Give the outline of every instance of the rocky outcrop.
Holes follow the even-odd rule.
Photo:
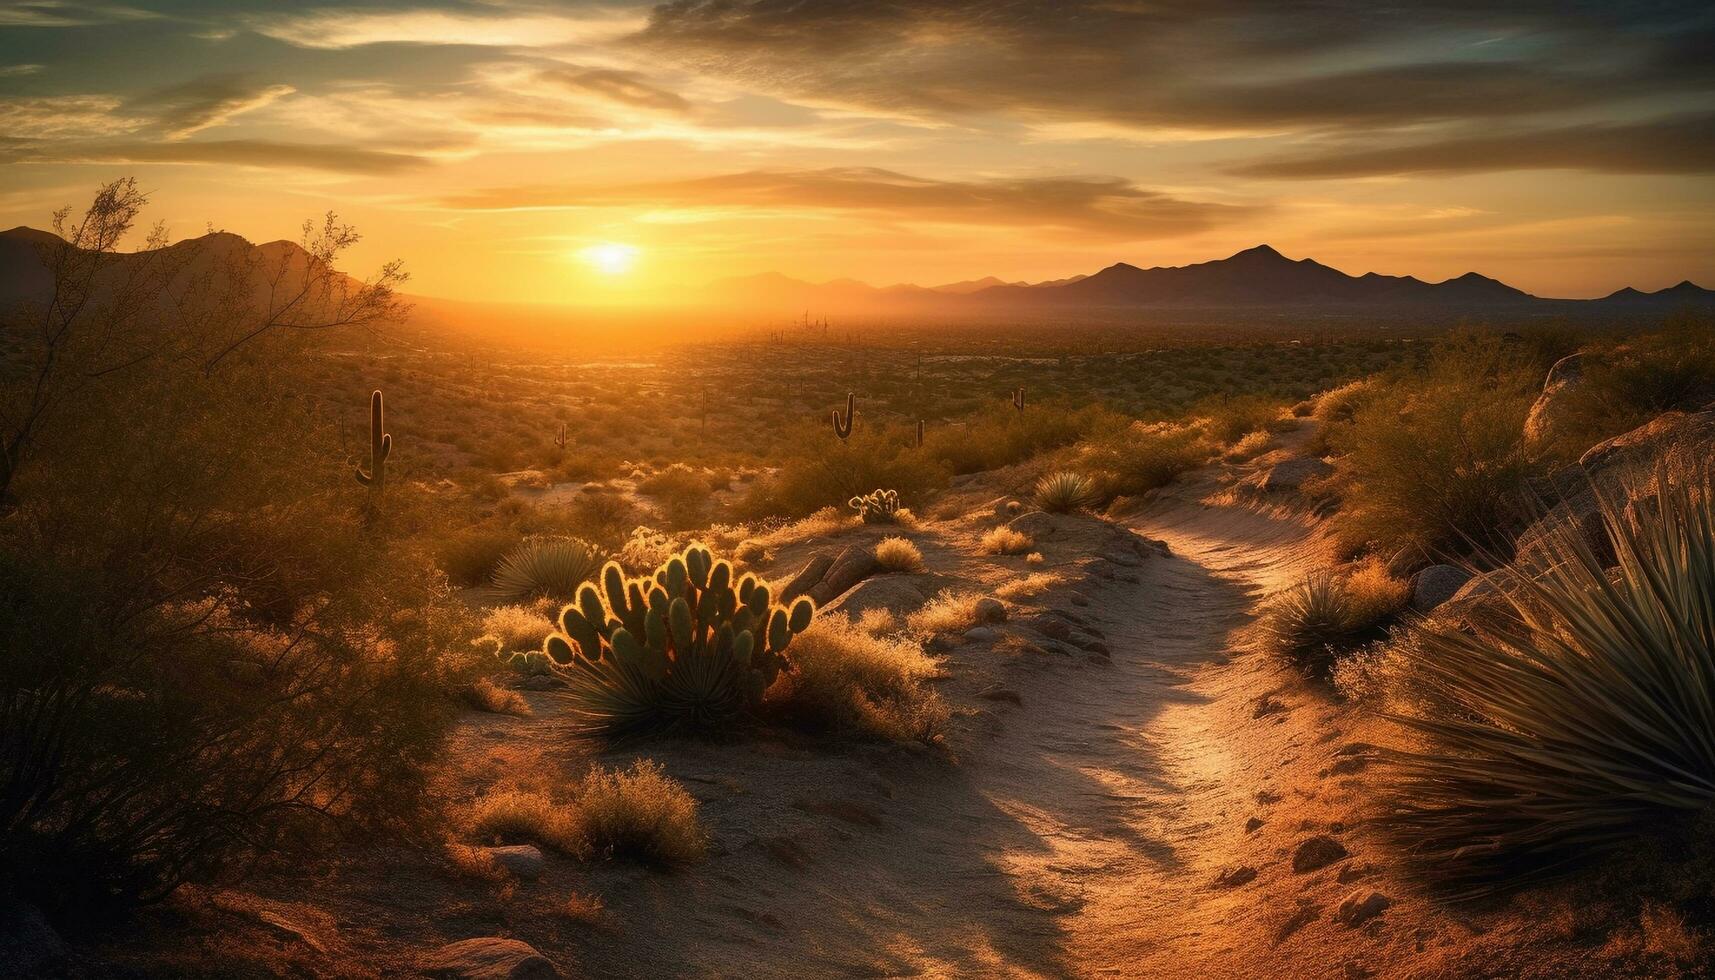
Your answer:
[[[1555,438],[1558,429],[1564,426],[1572,394],[1583,382],[1584,354],[1580,352],[1563,357],[1552,366],[1545,380],[1542,392],[1533,404],[1525,424],[1524,433],[1527,446],[1534,449],[1546,446]]]
[[[895,574],[869,578],[830,604],[827,611],[842,611],[854,617],[875,609],[881,609],[896,615],[906,615],[921,607],[939,588],[939,579],[930,575],[903,575]]]
[[[1428,613],[1454,597],[1471,578],[1469,572],[1451,565],[1437,564],[1425,568],[1416,575],[1412,584],[1412,609],[1419,613]]]
[[[561,975],[550,961],[531,946],[519,940],[499,937],[484,937],[464,940],[444,946],[424,959],[421,966],[424,973],[447,980],[555,980]]]
[[[1710,449],[1715,448],[1715,411],[1690,412],[1670,411],[1635,429],[1600,443],[1586,451],[1578,461],[1585,474],[1603,491],[1617,489],[1624,479],[1641,471],[1647,472],[1658,460],[1708,462]]]
[[[1324,835],[1318,835],[1307,839],[1300,844],[1294,853],[1291,865],[1294,872],[1301,874],[1317,870],[1341,860],[1349,856],[1347,849],[1334,838]]]
[[[807,595],[819,607],[826,606],[834,599],[842,595],[862,581],[880,570],[880,564],[870,546],[858,544],[848,546],[835,558],[822,579],[808,590]]]

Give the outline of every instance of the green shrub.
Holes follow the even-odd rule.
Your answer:
[[[825,426],[807,430],[800,427],[787,441],[785,456],[776,472],[755,482],[736,507],[739,518],[749,520],[804,517],[825,507],[837,506],[878,487],[891,487],[904,501],[914,501],[929,491],[947,485],[947,468],[911,445],[903,432],[862,425],[845,441],[836,440]]]
[[[1220,446],[1229,446],[1253,432],[1279,430],[1285,406],[1280,399],[1264,395],[1239,395],[1209,399],[1193,407],[1189,415],[1200,420],[1211,438]]]
[[[535,536],[523,541],[502,559],[493,576],[491,591],[498,601],[516,603],[544,597],[563,601],[572,598],[580,585],[593,579],[605,560],[600,548],[576,538]]]
[[[520,537],[517,532],[499,528],[483,528],[479,527],[455,532],[442,541],[437,549],[439,565],[453,584],[463,587],[474,587],[489,584],[496,568],[506,553],[518,545]]]
[[[1326,436],[1336,452],[1334,485],[1343,505],[1333,520],[1336,533],[1349,551],[1373,548],[1387,555],[1410,545],[1425,554],[1467,554],[1483,549],[1506,553],[1511,536],[1528,517],[1527,495],[1531,481],[1542,472],[1524,448],[1523,425],[1541,384],[1537,365],[1497,339],[1478,335],[1454,335],[1439,346],[1426,373],[1397,380],[1364,398],[1349,422],[1332,428]]]
[[[936,426],[926,438],[923,452],[929,458],[937,461],[960,475],[990,470],[1017,463],[1046,451],[1072,444],[1101,425],[1113,423],[1113,413],[1096,406],[1084,406],[1076,409],[1054,404],[1041,404],[1019,413],[1008,407],[1004,411],[987,411],[977,415],[961,426]]]
[[[809,599],[799,599],[789,611],[773,603],[769,587],[748,574],[735,583],[731,564],[713,559],[708,549],[693,545],[648,576],[628,580],[619,565],[611,562],[602,572],[602,589],[586,584],[560,614],[560,631],[547,637],[543,649],[564,681],[584,734],[613,734],[670,729],[696,732],[730,725],[754,707],[787,664],[784,652],[794,635],[808,628],[814,611]]]
[[[1058,471],[1044,476],[1036,484],[1033,491],[1034,502],[1042,510],[1051,513],[1069,513],[1082,510],[1094,504],[1097,498],[1093,482],[1087,476],[1070,471]]]
[[[1715,505],[1705,469],[1659,467],[1652,487],[1634,486],[1629,499],[1604,500],[1601,517],[1619,555],[1619,568],[1609,573],[1576,526],[1560,525],[1551,536],[1552,559],[1544,570],[1507,576],[1499,593],[1508,615],[1489,618],[1472,630],[1430,626],[1400,652],[1409,688],[1427,691],[1429,708],[1404,719],[1428,741],[1422,751],[1399,754],[1391,768],[1392,831],[1439,879],[1490,883],[1549,870],[1568,860],[1595,856],[1640,833],[1656,834],[1665,815],[1707,812],[1715,802],[1715,578]]]
[[[706,835],[699,820],[697,801],[676,781],[666,775],[657,761],[640,759],[628,771],[593,769],[580,781],[574,792],[576,828],[591,856],[635,859],[650,864],[667,867],[694,864],[706,854]]]
[[[1078,468],[1091,475],[1102,497],[1136,496],[1170,483],[1181,474],[1206,462],[1211,454],[1208,440],[1202,433],[1188,426],[1135,422],[1094,434],[1079,447]]]
[[[1697,410],[1715,398],[1715,325],[1707,315],[1686,315],[1676,318],[1665,331],[1594,349],[1584,359],[1582,382],[1563,395],[1566,405],[1554,448],[1563,459],[1575,459],[1590,446],[1648,422],[1668,410]]]

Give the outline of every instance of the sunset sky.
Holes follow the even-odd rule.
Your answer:
[[[1208,260],[1262,242],[1345,269],[1443,279],[1475,269],[1541,295],[1594,296],[1627,284],[1654,290],[1687,278],[1715,287],[1715,7],[1705,1],[1545,4],[1078,0],[1063,3],[692,0],[657,4],[512,2],[266,3],[239,0],[0,1],[0,226],[48,224],[50,213],[116,176],[137,174],[175,238],[219,227],[259,241],[292,236],[304,217],[333,208],[367,234],[351,263],[359,270],[402,257],[418,294],[545,303],[656,294],[672,285],[774,270],[796,277],[932,284],[987,275],[1036,280],[1092,271],[1121,259],[1142,266]]]

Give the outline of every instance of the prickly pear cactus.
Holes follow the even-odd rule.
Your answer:
[[[848,502],[848,506],[857,511],[863,523],[870,524],[897,523],[900,507],[897,491],[878,489],[869,494],[853,497]]]
[[[606,564],[599,588],[587,583],[559,615],[559,630],[544,641],[543,652],[565,684],[587,734],[614,734],[665,729],[706,730],[728,725],[759,704],[765,691],[790,664],[783,653],[793,637],[809,626],[815,610],[809,599],[799,599],[789,610],[774,603],[768,586],[747,574],[735,582],[732,565],[695,544],[647,576],[629,579],[615,562]]]

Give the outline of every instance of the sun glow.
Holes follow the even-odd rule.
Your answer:
[[[640,252],[636,246],[614,243],[604,243],[587,247],[580,252],[581,258],[593,268],[604,275],[617,276],[625,274],[633,268]]]

